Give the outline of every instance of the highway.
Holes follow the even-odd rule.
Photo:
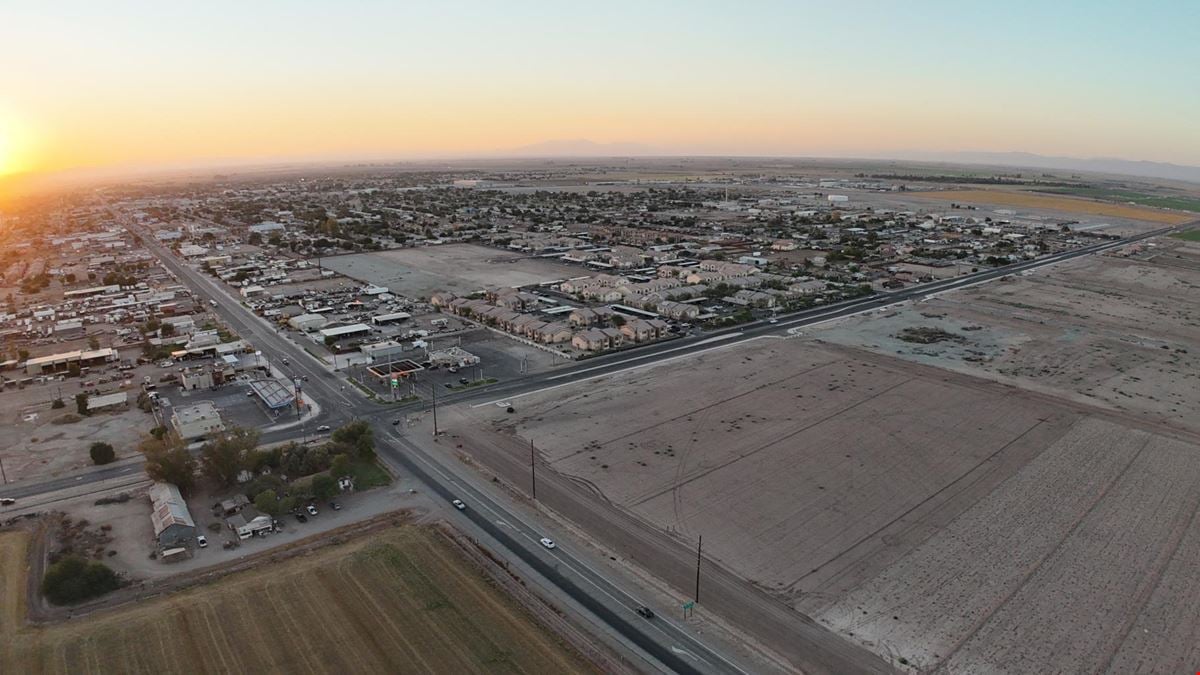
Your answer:
[[[336,427],[359,417],[372,422],[382,458],[397,469],[415,477],[441,498],[462,498],[470,507],[461,514],[505,547],[498,554],[521,560],[619,634],[675,672],[738,673],[744,670],[703,644],[689,631],[664,618],[646,621],[632,612],[640,602],[562,547],[550,552],[538,545],[539,529],[454,474],[468,469],[444,465],[430,458],[424,449],[389,423],[409,412],[428,409],[424,402],[387,406],[368,401],[356,388],[345,386],[345,379],[247,309],[215,281],[181,262],[144,230],[138,230],[145,246],[203,302],[216,301],[215,311],[235,332],[269,356],[274,366],[291,375],[307,378],[304,391],[319,404],[322,412],[305,423],[310,430],[320,423]],[[755,339],[912,301],[1118,247],[1177,229],[1165,228],[1126,239],[1107,241],[1035,260],[840,303],[786,314],[773,321],[759,321],[588,359],[552,372],[538,373],[484,387],[439,396],[439,405],[514,402],[532,393]],[[890,672],[891,668],[877,657],[814,625],[802,641],[805,649],[826,650],[815,662],[839,672]],[[88,483],[131,475],[140,470],[140,464],[132,463],[95,469],[79,475],[0,487],[0,496],[24,498]],[[265,433],[262,440],[269,442],[298,437],[300,427]],[[732,612],[733,618],[743,618],[755,605],[747,604]],[[647,543],[648,556],[659,550]]]

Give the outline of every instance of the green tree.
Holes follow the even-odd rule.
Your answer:
[[[64,402],[61,398],[57,398],[53,400],[51,405],[52,409],[60,409],[66,407]]]
[[[94,336],[90,336],[88,339],[88,345],[90,350],[98,350],[100,346],[98,338]]]
[[[254,505],[257,510],[272,516],[278,516],[281,512],[281,504],[276,492],[272,489],[267,489],[259,493],[254,500]]]
[[[343,448],[350,451],[360,459],[369,460],[375,458],[373,435],[370,425],[364,420],[357,420],[335,430],[331,437],[334,443],[339,447],[337,451],[341,452]]]
[[[91,444],[89,451],[91,458],[95,465],[102,465],[110,463],[115,460],[115,451],[111,444],[103,442],[95,442]]]
[[[78,413],[81,415],[88,415],[88,394],[82,392],[75,395],[75,400]]]
[[[81,365],[77,362],[72,362],[68,364],[68,376],[74,378],[81,377]]]
[[[160,327],[160,337],[171,337],[175,335],[175,326],[170,323],[162,323]]]
[[[618,328],[626,324],[626,318],[622,315],[614,313],[615,314],[610,315],[610,321],[613,326]]]
[[[235,484],[240,473],[246,466],[248,454],[256,449],[260,435],[257,431],[237,427],[233,427],[208,443],[202,448],[200,461],[202,473],[221,487],[229,487]]]
[[[78,556],[68,556],[51,565],[47,570],[41,584],[41,591],[51,603],[58,605],[72,604],[98,597],[121,587],[121,581],[114,571],[102,563],[93,561],[89,562]]]
[[[325,500],[334,496],[338,491],[337,483],[332,477],[327,474],[322,473],[314,476],[311,485],[312,491],[315,497],[320,500]]]
[[[180,440],[173,436],[166,435],[161,440],[150,436],[142,441],[140,448],[146,458],[145,471],[153,481],[173,483],[184,493],[189,492],[195,483],[196,460]]]
[[[345,453],[334,455],[329,472],[330,476],[334,478],[340,478],[349,475],[351,471],[352,463],[350,456]]]
[[[289,495],[282,498],[279,503],[279,507],[280,513],[290,513],[296,510],[298,503],[298,499],[294,496]]]

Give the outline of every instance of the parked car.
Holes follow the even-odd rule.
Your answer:
[[[3,497],[5,498],[0,498],[0,504],[5,506],[15,504],[16,500],[15,498]]]
[[[308,504],[305,508],[308,514],[314,517],[318,515],[318,510],[312,504]]]
[[[655,617],[655,613],[649,608],[645,606],[638,606],[636,609],[636,613],[646,619],[651,619]]]
[[[540,544],[547,549],[555,549],[556,545],[554,541],[549,538],[544,537],[540,539]]]
[[[338,502],[334,501],[330,501],[329,506],[332,510],[336,511],[341,510],[341,506]]]
[[[198,535],[196,538],[196,542],[199,548],[206,548],[208,545],[208,541],[204,535]]]
[[[398,426],[400,424],[400,420],[398,419],[392,421],[392,425],[394,426]]]
[[[452,504],[456,509],[460,510],[465,510],[466,506],[462,501],[458,499],[452,500]]]
[[[307,518],[303,513],[297,513],[295,514],[296,520],[301,523],[306,523],[308,519]]]
[[[328,425],[321,425],[317,427],[317,432],[327,432],[331,430],[331,427]]]

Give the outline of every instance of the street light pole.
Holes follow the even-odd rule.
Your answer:
[[[530,450],[531,480],[532,496],[535,501],[537,499],[536,490],[536,464],[535,457],[536,459],[534,443],[532,439],[530,439]]]
[[[698,540],[697,553],[696,579],[695,586],[695,602],[699,603],[700,599],[700,573],[701,559],[702,535],[700,535]]]

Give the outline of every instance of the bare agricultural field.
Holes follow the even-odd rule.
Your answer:
[[[527,445],[531,437],[548,467],[597,492],[597,499],[633,515],[668,537],[693,542],[702,534],[706,556],[802,613],[899,666],[960,672],[1048,672],[1143,669],[1151,672],[1194,661],[1200,622],[1188,608],[1200,599],[1200,573],[1187,563],[1200,547],[1200,446],[1190,434],[1164,435],[1095,407],[891,357],[799,339],[766,339],[521,398],[513,415],[490,405],[470,410],[477,432]],[[466,432],[464,448],[483,446]]]
[[[366,537],[284,562],[266,565],[173,595],[47,627],[22,626],[23,593],[17,592],[23,584],[25,533],[0,532],[0,570],[5,571],[0,620],[0,672],[25,673],[129,672],[182,673],[267,672],[560,673],[594,671],[556,638],[541,630],[525,612],[495,588],[436,531],[404,525],[375,537]]]
[[[594,486],[608,500],[660,528],[693,540],[703,534],[706,552],[742,576],[799,607],[817,607],[883,569],[1016,470],[1069,428],[1076,416],[1015,396],[945,381],[933,371],[923,372],[793,340],[764,340],[751,346],[705,354],[683,366],[665,364],[628,374],[604,387],[580,386],[523,399],[516,419],[485,409],[474,413],[502,433],[535,438],[538,450],[553,469]]]
[[[1194,432],[1200,432],[1200,328],[1200,306],[1195,300],[1200,284],[1200,268],[1181,264],[1185,242],[1168,242],[1146,259],[1090,256],[1036,272],[940,296],[879,314],[866,315],[811,331],[815,337],[1053,393]],[[904,341],[905,331],[923,328],[939,329],[958,338],[925,344]]]
[[[948,672],[1170,672],[1193,667],[1200,655],[1200,621],[1192,608],[1200,599],[1200,574],[1193,561],[1200,548],[1200,464],[1196,446],[1091,418],[1083,421],[1010,480],[902,560],[819,614],[818,620],[884,653],[902,654],[914,669],[926,671],[941,666]]]
[[[958,203],[994,205],[1035,209],[1073,214],[1082,214],[1166,224],[1179,224],[1194,220],[1195,214],[1184,214],[1144,207],[1088,200],[1080,198],[1052,196],[1021,191],[968,189],[910,193],[910,196]]]
[[[543,259],[529,258],[518,254],[470,244],[447,245],[338,256],[324,259],[323,266],[355,279],[387,287],[395,293],[414,298],[425,298],[435,291],[444,290],[465,294],[488,288],[521,286],[579,276],[585,273],[582,269]]]

